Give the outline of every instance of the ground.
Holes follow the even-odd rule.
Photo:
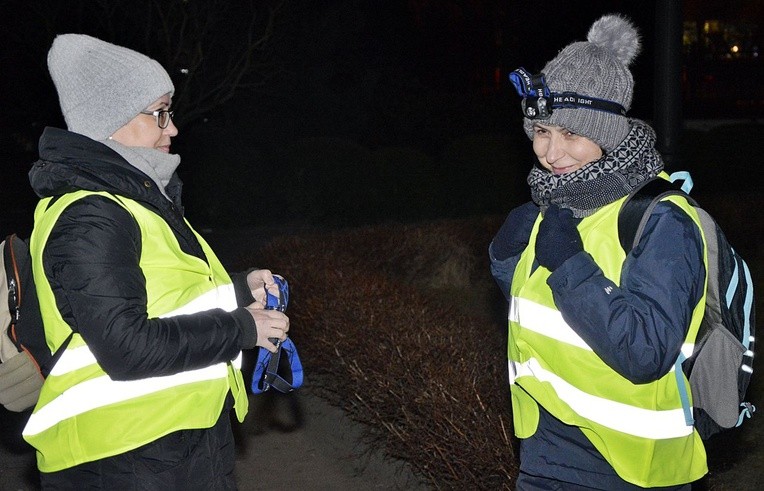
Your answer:
[[[285,397],[274,397],[267,395],[250,396],[251,412],[243,424],[237,428],[238,454],[236,469],[237,482],[241,491],[296,490],[318,490],[397,489],[414,490],[427,488],[419,483],[404,463],[386,458],[381,450],[371,448],[363,443],[363,428],[346,417],[343,412],[312,394],[308,383],[296,395]],[[34,464],[34,454],[30,451],[0,445],[0,491],[29,491],[39,489]]]

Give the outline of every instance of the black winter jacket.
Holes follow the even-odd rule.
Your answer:
[[[130,214],[112,200],[98,196],[89,196],[74,203],[63,212],[53,229],[43,251],[43,266],[63,318],[86,341],[102,368],[113,380],[129,380],[173,374],[235,359],[240,349],[254,347],[256,337],[255,322],[243,306],[254,301],[247,285],[245,274],[232,275],[239,308],[230,313],[217,309],[169,318],[148,318],[145,279],[139,265],[141,250],[140,229]],[[163,195],[150,178],[135,168],[107,146],[81,135],[58,129],[46,128],[40,140],[39,159],[29,173],[31,185],[39,197],[54,197],[78,190],[104,191],[137,201],[164,219],[172,229],[183,251],[205,260],[201,246],[184,219],[180,196],[183,184],[175,174],[166,190],[172,201]]]

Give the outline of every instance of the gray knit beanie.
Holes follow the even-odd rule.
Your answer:
[[[547,63],[543,70],[549,88],[553,93],[574,92],[580,95],[618,103],[627,111],[631,106],[634,84],[632,75],[628,67],[640,51],[640,39],[636,28],[626,19],[618,15],[604,15],[592,25],[587,35],[587,41],[573,43],[564,48],[555,58]],[[575,133],[586,137],[595,142],[607,152],[611,151],[624,140],[630,129],[627,116],[585,108],[555,108],[548,119],[536,120],[524,119],[524,128],[529,137],[533,139],[533,122],[563,127]]]
[[[58,93],[61,109],[69,130],[89,137],[95,140],[105,140],[163,95],[174,93],[174,86],[168,74],[158,62],[138,52],[82,34],[64,34],[56,37],[48,54],[48,68]]]

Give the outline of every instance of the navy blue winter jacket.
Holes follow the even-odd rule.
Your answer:
[[[705,275],[702,240],[699,230],[690,217],[673,204],[665,202],[657,205],[649,219],[640,243],[626,256],[618,288],[606,278],[588,253],[582,252],[571,257],[552,273],[548,280],[556,304],[565,320],[611,368],[635,384],[653,382],[668,373],[677,360],[695,306],[703,293]],[[522,441],[521,453],[535,458],[521,458],[521,472],[595,487],[608,486],[601,489],[639,489],[620,479],[577,427],[566,426],[542,409],[538,430],[532,437]],[[519,255],[499,260],[493,255],[494,242],[489,247],[492,274],[507,299]],[[599,294],[607,286],[614,288],[609,295]]]

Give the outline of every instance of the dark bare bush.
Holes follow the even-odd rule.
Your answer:
[[[511,411],[506,376],[506,309],[488,273],[487,245],[504,217],[492,217],[411,225],[388,225],[277,239],[264,247],[254,262],[264,264],[288,276],[292,290],[290,316],[310,384],[318,394],[347,411],[352,418],[365,424],[370,442],[384,448],[387,454],[406,461],[433,486],[439,489],[510,489],[517,473],[511,425]],[[757,248],[762,228],[754,216],[761,197],[745,194],[743,199],[700,199],[704,206],[718,218],[732,243],[746,250],[756,284],[762,282],[762,260]],[[712,488],[724,475],[712,473],[709,483]],[[724,465],[712,460],[711,467],[721,469]]]
[[[517,471],[511,437],[511,415],[506,377],[505,334],[484,310],[469,308],[462,299],[454,301],[450,295],[443,295],[441,287],[470,290],[478,277],[487,276],[486,246],[498,224],[492,219],[442,222],[427,225],[388,225],[312,236],[277,239],[265,247],[258,259],[289,278],[292,289],[290,316],[310,384],[316,392],[346,410],[355,419],[366,424],[370,440],[383,446],[390,456],[407,460],[432,486],[442,489],[458,488],[487,489],[510,488]]]

